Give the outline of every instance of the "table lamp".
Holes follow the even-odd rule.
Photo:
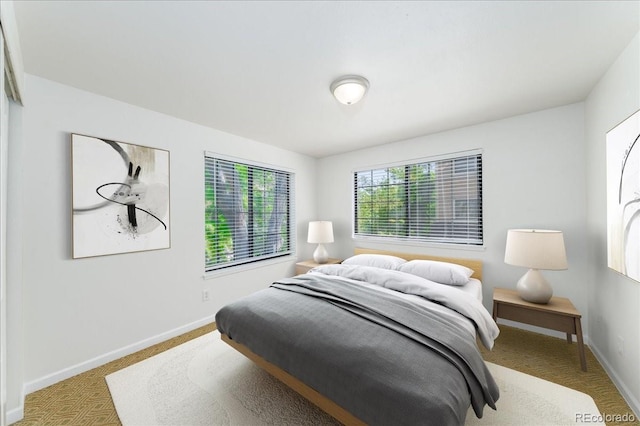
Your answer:
[[[552,230],[524,229],[510,229],[507,236],[504,262],[508,264],[530,268],[518,282],[516,288],[519,295],[522,299],[533,303],[546,304],[552,296],[553,290],[549,283],[539,270],[563,270],[568,268],[562,231]]]
[[[330,221],[313,221],[309,222],[308,233],[308,237],[307,241],[310,243],[317,243],[318,245],[313,255],[313,258],[316,263],[322,264],[327,262],[329,258],[328,253],[323,244],[326,243],[330,243],[334,242],[332,222]]]

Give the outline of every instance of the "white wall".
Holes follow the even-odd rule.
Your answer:
[[[6,261],[7,242],[6,241],[7,203],[8,153],[9,101],[5,89],[6,74],[3,70],[2,75],[2,87],[0,87],[0,426],[4,426],[6,417],[5,412],[7,396],[6,347],[7,338],[6,331],[7,330],[6,323],[7,316],[6,311],[6,288],[7,284]],[[5,59],[4,50],[4,38],[0,30],[0,45],[3,49],[0,53],[0,67],[4,70]]]
[[[22,310],[24,345],[10,345],[9,350],[14,357],[23,358],[23,379],[27,393],[138,348],[212,321],[217,310],[229,301],[267,286],[271,281],[294,272],[295,259],[209,280],[203,280],[204,256],[204,169],[203,154],[205,150],[283,167],[294,171],[296,186],[297,245],[305,258],[312,250],[306,242],[306,223],[315,217],[315,196],[308,188],[315,184],[315,159],[228,134],[28,75],[26,81],[25,107],[22,112],[21,170],[12,177],[12,183],[22,196],[22,203],[18,210],[21,239],[12,246],[22,251],[22,267],[14,262],[13,266],[21,271]],[[71,191],[70,136],[72,132],[170,150],[171,210],[171,249],[157,251],[71,260]],[[202,302],[202,289],[210,289],[211,301]]]
[[[589,320],[591,347],[610,374],[616,380],[621,391],[636,413],[640,414],[640,283],[623,276],[608,268],[607,263],[606,172],[606,133],[640,108],[640,32],[622,53],[594,88],[585,103],[587,158],[588,217],[587,232],[589,246],[588,261],[591,287],[588,301],[590,316]]]
[[[23,66],[13,2],[3,0],[0,4],[0,24],[4,40],[0,45],[3,50],[2,85],[2,152],[0,156],[2,160],[1,174],[2,184],[2,226],[2,264],[0,273],[2,277],[2,300],[0,304],[0,344],[1,357],[0,400],[3,405],[0,411],[0,426],[12,421],[5,408],[16,408],[18,413],[22,413],[22,352],[12,353],[7,348],[11,346],[22,347],[21,294],[21,269],[15,266],[21,266],[19,236],[15,231],[15,227],[20,221],[20,213],[18,208],[22,194],[9,184],[20,167],[13,160],[20,159],[21,110],[16,102],[20,102],[24,84]],[[5,86],[10,90],[7,94],[4,90]]]
[[[543,271],[553,286],[555,295],[569,297],[585,317],[587,313],[586,287],[587,275],[585,223],[586,225],[586,201],[583,103],[571,105],[399,142],[321,159],[318,164],[318,212],[323,219],[333,221],[336,243],[328,246],[331,255],[345,257],[351,254],[354,246],[371,247],[458,257],[478,258],[484,260],[484,305],[490,310],[493,286],[515,288],[515,283],[527,270],[503,264],[506,235],[509,228],[527,227],[564,230],[569,266],[568,271]],[[352,173],[355,168],[426,157],[477,148],[483,148],[484,250],[479,251],[447,249],[424,245],[391,246],[352,240]]]
[[[22,121],[23,108],[10,100],[9,105],[9,155],[7,191],[8,210],[7,215],[7,285],[6,292],[7,313],[7,397],[6,406],[7,424],[22,418],[23,402],[23,381],[24,375],[23,344],[24,340],[22,294],[22,217],[23,213],[22,206],[23,195],[20,184],[22,171],[22,136],[23,132]]]

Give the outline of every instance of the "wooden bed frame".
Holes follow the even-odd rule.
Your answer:
[[[287,372],[275,365],[265,360],[261,357],[253,352],[247,347],[234,341],[227,336],[221,333],[221,339],[226,343],[251,360],[257,365],[334,418],[345,425],[365,425],[365,423],[331,400],[318,392]],[[478,260],[457,258],[440,257],[418,254],[412,254],[380,250],[356,248],[353,254],[378,254],[391,255],[403,258],[407,260],[433,260],[459,264],[468,267],[474,271],[472,277],[481,280],[482,274],[482,261]]]

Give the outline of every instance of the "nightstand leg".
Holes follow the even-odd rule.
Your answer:
[[[586,358],[583,340],[581,325],[581,321],[579,318],[575,318],[576,335],[578,343],[578,348],[582,370],[586,372],[587,371]]]
[[[566,335],[567,343],[571,344],[573,340],[572,339],[572,334],[570,333],[566,333]]]

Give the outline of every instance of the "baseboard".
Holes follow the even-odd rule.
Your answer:
[[[591,343],[588,336],[584,334],[583,338],[584,342],[589,348],[603,368],[618,390],[636,416],[636,418],[640,418],[640,401],[636,398],[610,364],[599,349]],[[499,324],[503,324],[509,326],[539,333],[554,337],[564,338],[565,334],[541,328],[506,320],[499,319]]]
[[[590,348],[592,352],[604,369],[622,396],[635,414],[636,418],[640,418],[640,402],[632,393],[607,360],[600,350],[595,345],[591,345]]]
[[[202,319],[141,341],[99,356],[76,365],[69,367],[36,380],[24,384],[25,395],[44,388],[74,376],[136,352],[156,344],[178,336],[208,324],[214,322],[216,316],[211,316]]]
[[[9,410],[5,413],[6,417],[6,425],[10,425],[19,421],[23,419],[24,417],[24,406],[22,405],[18,407],[10,410]]]

